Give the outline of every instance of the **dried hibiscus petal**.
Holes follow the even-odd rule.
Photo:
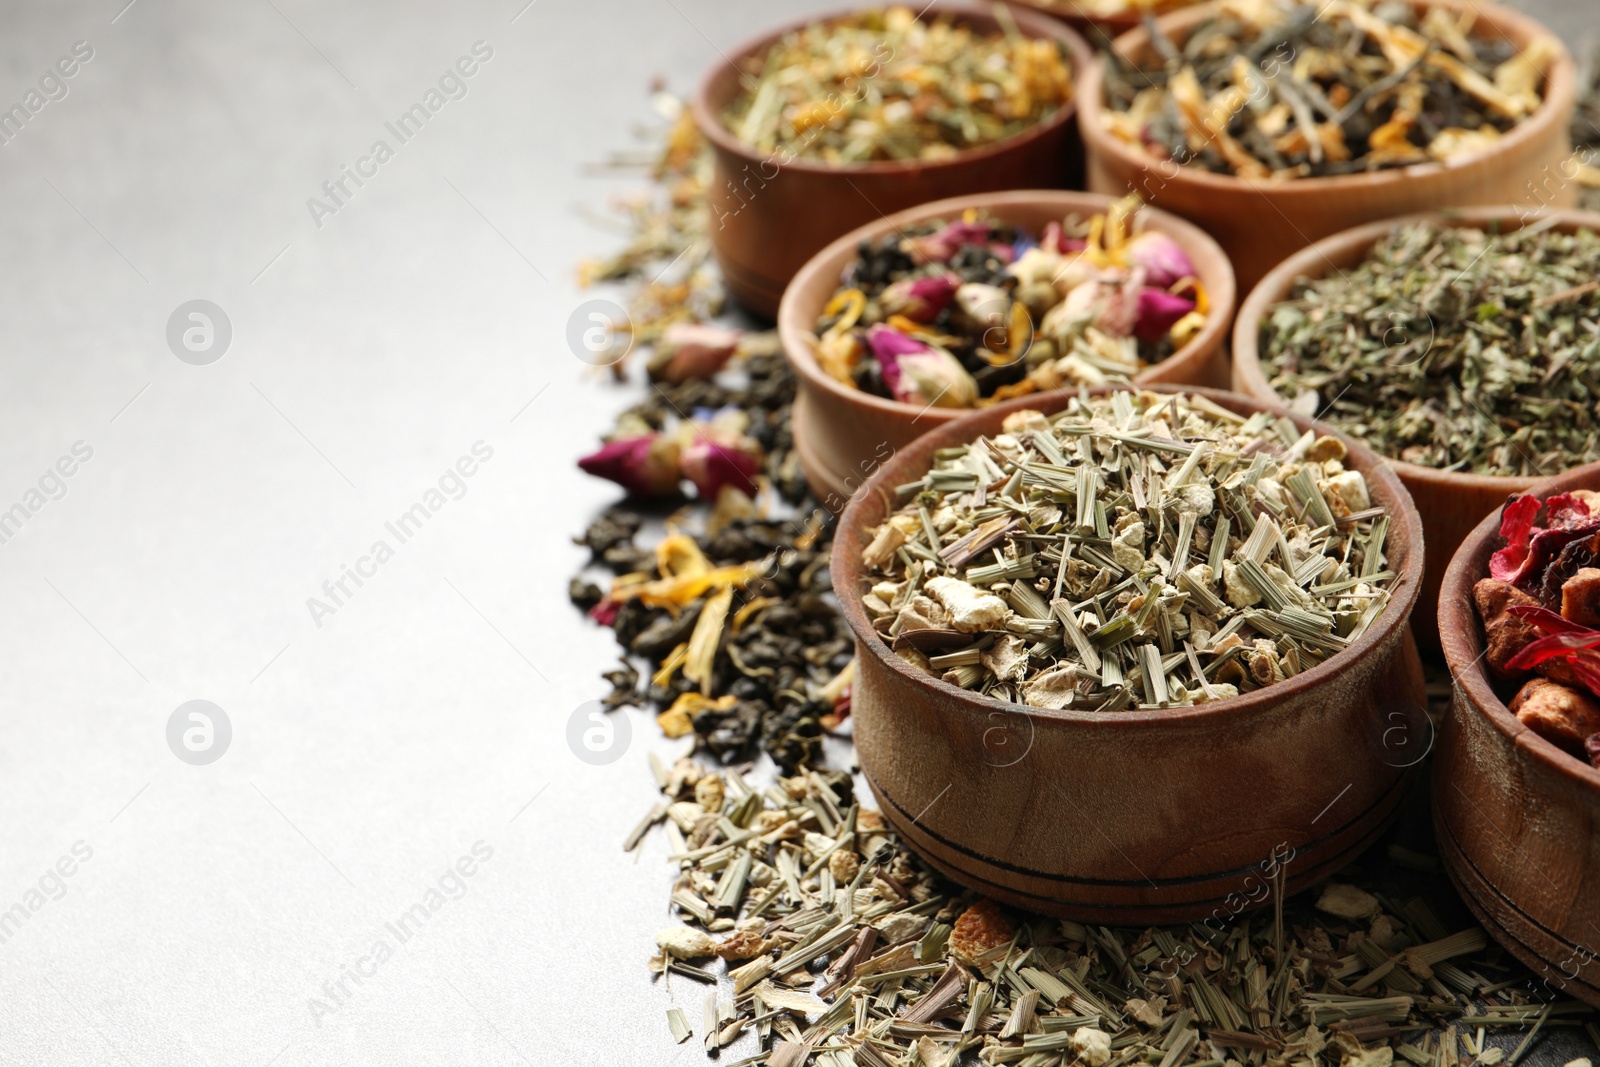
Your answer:
[[[1600,632],[1572,621],[1545,607],[1520,604],[1513,605],[1506,609],[1507,614],[1527,621],[1545,634],[1600,634]]]
[[[1529,643],[1510,659],[1507,665],[1510,670],[1531,670],[1549,659],[1570,657],[1575,651],[1600,646],[1600,631],[1586,631],[1552,634]]]
[[[1530,494],[1522,494],[1513,497],[1502,509],[1500,534],[1508,543],[1492,555],[1490,561],[1490,577],[1516,584],[1529,555],[1530,540],[1540,508],[1538,499]]]

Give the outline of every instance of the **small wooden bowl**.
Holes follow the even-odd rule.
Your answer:
[[[1136,925],[1226,918],[1271,899],[1272,858],[1286,859],[1286,892],[1293,893],[1331,874],[1376,839],[1404,793],[1423,746],[1403,744],[1427,731],[1421,665],[1406,622],[1421,578],[1423,528],[1403,486],[1368,449],[1346,439],[1351,465],[1365,475],[1374,501],[1392,516],[1387,550],[1398,577],[1390,606],[1353,646],[1300,676],[1211,706],[1102,714],[1011,705],[955,687],[903,661],[876,634],[860,602],[866,532],[891,512],[894,488],[926,473],[936,450],[997,432],[1008,413],[1031,408],[1054,413],[1067,405],[1070,393],[1025,397],[974,413],[921,437],[882,467],[840,518],[831,563],[835,593],[858,644],[852,711],[860,766],[890,823],[931,864],[963,884],[1018,907],[1100,923]],[[1286,409],[1217,390],[1159,386],[1154,391],[1199,393],[1239,413]],[[1332,434],[1329,428],[1293,416],[1297,425]]]
[[[738,60],[765,53],[784,34],[854,13],[845,11],[802,19],[732,50],[734,62],[720,61],[710,67],[692,101],[694,120],[713,148],[714,169],[708,193],[713,251],[729,291],[740,304],[760,317],[773,318],[786,285],[806,260],[836,237],[874,219],[928,201],[994,189],[1081,186],[1082,148],[1076,129],[1076,100],[1070,101],[1045,120],[1009,138],[973,149],[941,162],[878,161],[846,167],[798,157],[779,162],[783,153],[762,153],[739,141],[721,122],[724,110],[742,90]],[[1055,39],[1065,47],[1075,80],[1091,62],[1090,49],[1077,34],[1056,20],[1022,10],[1011,13],[1018,27],[1029,37]],[[1000,33],[1000,24],[989,9],[934,2],[923,17],[947,16],[980,32]]]
[[[1600,214],[1577,211],[1523,211],[1514,207],[1469,208],[1438,215],[1418,215],[1368,224],[1328,237],[1286,259],[1265,276],[1243,302],[1233,332],[1233,388],[1239,393],[1268,400],[1285,400],[1272,389],[1260,360],[1259,339],[1261,323],[1270,315],[1272,306],[1287,298],[1297,279],[1314,278],[1359,264],[1373,246],[1398,227],[1426,219],[1448,226],[1513,231],[1554,214],[1557,228],[1565,232],[1586,229],[1600,231]],[[1423,518],[1429,550],[1421,593],[1413,621],[1421,647],[1433,653],[1440,649],[1437,616],[1440,584],[1453,554],[1481,519],[1504,503],[1509,494],[1525,492],[1538,478],[1495,476],[1447,472],[1390,458],[1389,462],[1407,488]]]
[[[1048,223],[1074,213],[1085,216],[1105,211],[1113,199],[1101,195],[1053,190],[1030,190],[961,197],[918,206],[868,224],[834,241],[805,264],[785,293],[778,316],[779,336],[798,383],[793,420],[796,453],[813,493],[832,511],[838,512],[878,465],[921,434],[971,413],[970,409],[929,408],[876,396],[842,384],[821,369],[813,353],[816,323],[863,240],[874,240],[910,224],[938,218],[954,218],[971,208],[1038,233]],[[1218,244],[1197,227],[1165,212],[1147,208],[1140,212],[1145,228],[1166,234],[1184,248],[1209,296],[1211,307],[1206,324],[1188,344],[1137,376],[1137,382],[1225,386],[1229,377],[1223,343],[1234,312],[1235,290],[1232,268]]]
[[[1500,36],[1523,48],[1540,35],[1557,42],[1559,53],[1547,76],[1542,105],[1490,148],[1443,163],[1427,163],[1372,173],[1261,183],[1157,159],[1111,134],[1105,126],[1104,59],[1097,58],[1078,86],[1080,130],[1088,155],[1088,189],[1116,194],[1137,190],[1147,201],[1203,225],[1229,253],[1242,288],[1247,290],[1286,256],[1319,239],[1363,223],[1410,213],[1485,204],[1524,203],[1527,208],[1575,206],[1579,187],[1561,168],[1571,155],[1568,127],[1575,104],[1575,68],[1570,55],[1548,29],[1517,11],[1476,0],[1410,0],[1419,13],[1433,6],[1472,13],[1477,19],[1474,34]],[[1182,43],[1199,23],[1218,14],[1218,3],[1207,3],[1162,16],[1157,23],[1170,39]],[[1137,62],[1148,62],[1153,52],[1145,29],[1136,29],[1116,39],[1114,51]]]
[[[1550,985],[1600,1008],[1600,771],[1562,750],[1519,722],[1494,690],[1483,666],[1484,635],[1470,596],[1473,585],[1488,574],[1488,558],[1499,542],[1498,512],[1480,522],[1455,553],[1444,579],[1437,618],[1454,685],[1454,702],[1440,732],[1433,770],[1433,812],[1438,847],[1452,881],[1486,931]],[[1600,464],[1531,487],[1539,496],[1576,489],[1600,489]]]
[[[1096,50],[1111,47],[1116,37],[1142,25],[1142,14],[1134,10],[1107,16],[1097,16],[1086,13],[1075,0],[1024,0],[1018,5],[1058,19],[1080,34]]]

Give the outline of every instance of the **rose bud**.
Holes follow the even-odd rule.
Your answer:
[[[654,349],[648,366],[649,376],[654,380],[677,383],[696,378],[709,378],[722,368],[735,351],[742,337],[742,331],[710,324],[696,323],[675,323],[667,327]]]
[[[577,465],[587,473],[610,480],[621,486],[631,495],[641,497],[671,496],[677,493],[681,475],[679,464],[679,447],[676,441],[668,436],[654,433],[607,442],[597,451],[580,459]]]
[[[879,303],[886,315],[901,315],[915,322],[931,323],[949,304],[961,281],[955,275],[944,274],[939,276],[902,279],[885,288],[879,298]]]
[[[729,486],[752,498],[757,494],[756,477],[760,469],[762,454],[759,444],[747,437],[699,433],[683,451],[681,465],[684,474],[695,485],[700,499],[713,503],[724,486]]]
[[[1195,301],[1169,293],[1162,289],[1146,287],[1139,293],[1137,302],[1138,314],[1133,333],[1139,340],[1149,343],[1156,343],[1167,337],[1175,324],[1196,308]]]
[[[1163,290],[1169,289],[1182,279],[1195,276],[1194,265],[1184,250],[1171,238],[1161,233],[1147,230],[1134,237],[1125,247],[1131,262],[1144,268],[1147,284]]]
[[[888,327],[875,326],[869,331],[868,342],[878,360],[883,381],[896,400],[907,403],[956,408],[971,407],[979,397],[977,383],[954,356],[943,350],[933,348]]]
[[[964,315],[975,324],[985,327],[1003,325],[1012,300],[1006,290],[997,286],[980,283],[964,283],[956,290],[955,300]]]
[[[1087,246],[1087,242],[1081,239],[1066,237],[1062,225],[1058,222],[1052,221],[1046,225],[1040,240],[1040,246],[1046,250],[1055,252],[1059,254],[1072,254],[1084,250]]]
[[[988,241],[991,231],[989,223],[957,221],[948,224],[934,234],[907,239],[907,250],[915,263],[949,262],[966,244],[982,244]]]
[[[1072,288],[1061,305],[1052,311],[1052,318],[1070,330],[1092,327],[1109,336],[1119,338],[1131,336],[1138,320],[1139,310],[1137,297],[1138,279],[1118,270],[1109,270]]]

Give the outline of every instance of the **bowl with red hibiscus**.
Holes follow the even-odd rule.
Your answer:
[[[1512,497],[1470,534],[1452,560],[1442,583],[1437,620],[1454,687],[1452,705],[1437,738],[1433,788],[1435,829],[1446,870],[1485,929],[1554,989],[1600,1007],[1600,465],[1590,465]]]
[[[1138,201],[1077,192],[1038,190],[983,194],[934,202],[876,220],[829,244],[802,268],[784,294],[778,317],[779,338],[796,376],[795,451],[807,481],[826,507],[838,512],[880,465],[917,437],[968,413],[1018,397],[1119,383],[1225,386],[1229,373],[1222,345],[1236,305],[1233,270],[1219,246],[1199,228]]]

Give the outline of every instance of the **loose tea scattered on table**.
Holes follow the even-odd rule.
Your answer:
[[[1420,19],[1409,4],[1383,0],[1334,0],[1302,4],[1279,0],[1225,0],[1218,14],[1199,24],[1179,46],[1147,21],[1158,62],[1142,69],[1115,55],[1107,65],[1105,122],[1110,133],[1147,151],[1154,158],[1254,180],[1331,176],[1452,159],[1487,149],[1540,106],[1546,71],[1560,51],[1558,42],[1542,37],[1521,48],[1499,37],[1473,35],[1476,12],[1431,6]]]
[[[1139,227],[1140,200],[1132,196],[1087,219],[1069,217],[1037,234],[974,212],[955,220],[931,220],[862,244],[858,258],[847,267],[817,326],[816,359],[827,374],[867,392],[918,405],[959,408],[1072,385],[1125,381],[1182,347],[1204,326],[1209,303],[1189,256],[1171,236]]]
[[[629,658],[605,676],[614,688],[606,704],[653,706],[669,736],[694,736],[696,752],[732,762],[766,751],[785,777],[758,789],[739,765],[719,774],[691,757],[667,768],[651,756],[662,801],[627,838],[630,850],[661,824],[678,871],[670,901],[682,924],[660,932],[653,967],[681,1002],[667,1010],[662,1041],[698,1039],[712,1056],[749,1034],[758,1049],[724,1066],[954,1067],[959,1058],[1040,1067],[1261,1067],[1391,1067],[1398,1058],[1418,1067],[1513,1066],[1543,1033],[1581,1024],[1600,1042],[1591,1013],[1499,955],[1476,928],[1450,932],[1419,897],[1396,903],[1345,884],[1285,902],[1280,886],[1293,850],[1273,854],[1260,870],[1272,892],[1272,919],[1239,914],[1262,897],[1230,903],[1206,923],[1137,931],[1095,928],[1012,914],[937,877],[889,831],[880,815],[857,804],[848,773],[822,770],[821,730],[847,722],[851,676],[848,632],[828,596],[827,559],[833,526],[793,475],[787,422],[795,388],[784,361],[760,335],[746,335],[719,371],[696,359],[681,381],[657,374],[654,396],[623,415],[624,431],[663,431],[703,410],[738,408],[765,455],[758,476],[803,516],[786,522],[745,514],[732,488],[673,517],[678,529],[647,549],[636,543],[660,512],[632,498],[601,514],[579,540],[631,595],[615,599],[586,577],[573,579],[573,601],[607,620]],[[697,268],[681,285],[650,281],[681,251],[706,204],[683,163],[656,169],[657,182],[678,191],[630,204],[634,234],[624,252],[598,271],[634,284],[632,306],[659,316],[642,331],[659,337],[670,322],[701,323],[717,284],[713,270]],[[709,640],[694,641],[703,614],[726,609],[706,690],[685,672],[700,673]],[[1485,1035],[1508,1029],[1526,1032],[1510,1055]],[[757,560],[765,566],[742,588],[726,578]],[[1429,861],[1391,847],[1396,864]],[[640,677],[657,674],[677,659],[663,685]]]
[[[1021,410],[1006,417],[1002,434],[938,452],[932,470],[899,490],[904,506],[873,532],[862,558],[870,588],[861,600],[876,628],[901,657],[955,685],[1033,706],[1109,711],[1207,703],[1266,686],[1321,663],[1355,641],[1386,608],[1395,571],[1387,569],[1384,547],[1390,519],[1372,503],[1363,474],[1344,465],[1344,444],[1263,412],[1243,417],[1200,396],[1119,390],[1103,396],[1077,396],[1056,416]]]
[[[1263,317],[1259,338],[1262,366],[1273,387],[1302,414],[1314,415],[1363,440],[1381,454],[1420,465],[1475,474],[1533,476],[1551,474],[1600,458],[1600,236],[1590,230],[1561,234],[1547,220],[1503,235],[1423,223],[1397,228],[1356,267],[1296,283],[1288,299]]]
[[[1519,685],[1508,707],[1524,725],[1575,756],[1600,768],[1600,493],[1582,490],[1548,497],[1542,502],[1531,494],[1517,494],[1502,508],[1500,532],[1506,543],[1490,557],[1490,575],[1474,585],[1473,598],[1485,628],[1487,651],[1485,660],[1492,678],[1505,685]]]
[[[1481,928],[1448,929],[1423,898],[1392,902],[1349,883],[1328,882],[1317,894],[1284,901],[1283,878],[1296,853],[1288,844],[1262,860],[1257,900],[1273,907],[1253,917],[1223,906],[1211,920],[1132,931],[1017,914],[944,881],[907,850],[878,814],[857,804],[848,775],[808,770],[758,789],[735,770],[715,774],[686,759],[669,767],[652,762],[662,799],[627,839],[631,850],[659,823],[678,870],[670,901],[679,924],[660,930],[651,966],[685,1001],[704,1000],[695,1031],[711,1054],[752,1033],[759,1051],[728,1066],[838,1067],[994,1065],[1214,1067],[1256,1065],[1370,1067],[1516,1064],[1541,1028],[1573,1025],[1590,1010],[1576,1001],[1555,999],[1536,982],[1505,978]],[[1513,1054],[1487,1044],[1486,1030],[1529,1029]],[[672,1040],[685,1041],[693,1022],[668,1020]]]
[[[1003,5],[993,8],[1004,32],[984,34],[939,13],[927,18],[903,5],[856,14],[788,32],[764,54],[739,61],[746,87],[722,116],[725,126],[741,141],[759,151],[776,153],[780,162],[802,157],[842,165],[901,160],[938,161],[1018,134],[1052,116],[1073,97],[1073,73],[1062,45],[1054,39],[1029,37],[1020,32]]]

